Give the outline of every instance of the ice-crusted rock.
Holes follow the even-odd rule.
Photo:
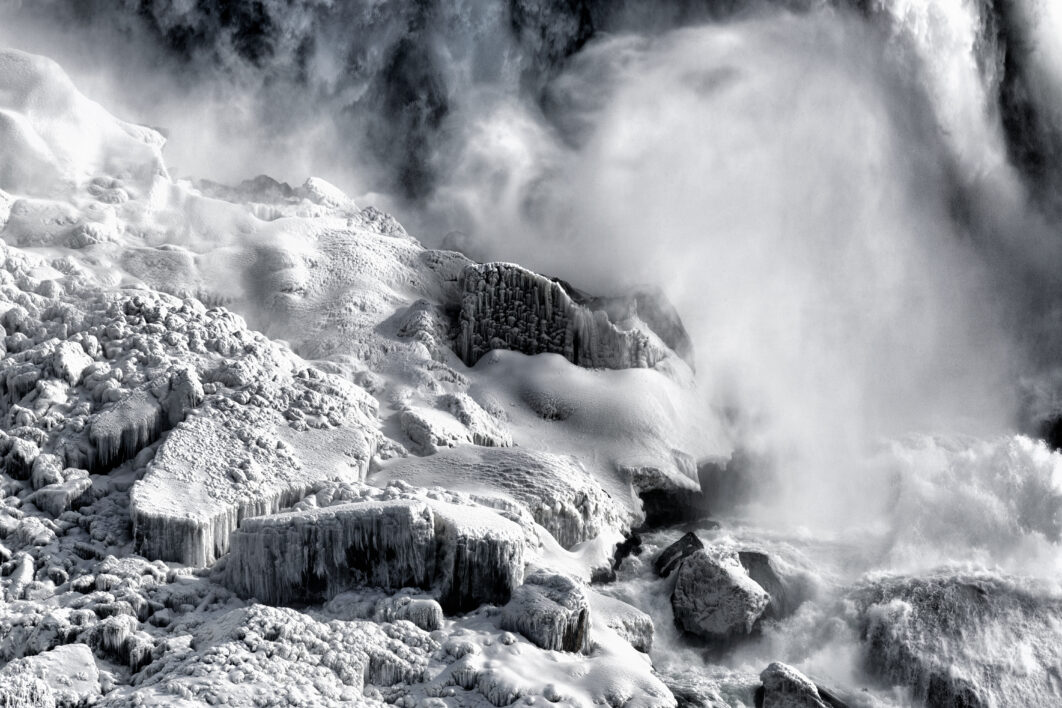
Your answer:
[[[698,550],[703,549],[704,545],[696,534],[692,532],[688,532],[678,540],[663,550],[654,561],[654,569],[659,577],[668,577],[679,565],[683,560]]]
[[[37,655],[12,661],[0,670],[0,706],[71,706],[91,704],[101,695],[100,674],[91,651],[84,643],[61,646]]]
[[[419,628],[429,632],[441,629],[444,617],[442,607],[434,599],[403,596],[394,596],[380,600],[376,605],[373,612],[373,619],[378,622],[393,622],[397,620],[404,620],[409,621]]]
[[[512,445],[511,435],[502,423],[481,408],[471,397],[464,393],[449,393],[438,398],[436,408],[417,407],[404,410],[400,416],[400,423],[403,431],[412,442],[416,450],[422,454],[433,454],[442,448],[453,447],[464,444],[471,444],[488,447],[508,447]]]
[[[852,597],[859,612],[859,627],[863,641],[865,665],[874,674],[891,683],[909,687],[913,700],[929,705],[983,707],[999,705],[1051,705],[1062,699],[1055,672],[1062,661],[1062,648],[1057,639],[1057,627],[1062,619],[1062,602],[1055,588],[1029,581],[986,573],[964,574],[939,574],[916,577],[892,576],[874,578],[855,590]],[[1021,672],[1014,671],[1016,657],[1020,657]]]
[[[0,55],[0,165],[0,189],[19,193],[48,194],[104,173],[125,173],[144,186],[160,173],[165,173],[160,154],[163,138],[155,131],[119,121],[80,93],[56,63],[43,57],[6,49]]]
[[[228,584],[239,594],[274,604],[283,604],[298,600],[326,599],[359,584],[395,589],[409,586],[429,587],[435,575],[436,546],[434,513],[426,503],[405,500],[386,502],[358,502],[314,510],[285,513],[249,519],[234,533],[232,549],[226,571]]]
[[[123,686],[105,696],[98,706],[124,706],[134,701],[160,705],[188,701],[229,705],[257,705],[264,701],[291,704],[326,705],[373,705],[364,692],[367,686],[383,687],[424,681],[430,657],[439,646],[428,634],[406,623],[381,626],[369,621],[343,621],[319,622],[294,610],[257,605],[231,611],[197,629],[188,641],[172,640],[164,653],[144,670],[136,686]]]
[[[51,365],[55,374],[73,387],[79,383],[85,370],[94,363],[93,357],[88,356],[81,345],[72,341],[66,341],[58,345],[53,356]]]
[[[34,504],[39,508],[54,517],[60,516],[63,512],[76,506],[82,502],[91,490],[93,485],[88,475],[73,477],[63,482],[47,485],[37,490],[31,498]]]
[[[490,263],[467,266],[462,274],[463,293],[461,305],[460,330],[456,343],[457,354],[471,367],[486,352],[496,349],[509,349],[531,354],[547,352],[560,354],[579,366],[611,368],[651,367],[666,355],[665,349],[654,344],[648,335],[638,330],[624,331],[615,326],[604,311],[593,312],[574,302],[561,284],[513,264]]]
[[[502,629],[519,632],[541,648],[550,650],[589,653],[591,647],[590,640],[591,613],[588,593],[579,582],[562,575],[538,571],[528,576],[523,584],[514,591],[512,598],[502,610],[500,625]]]
[[[750,634],[771,601],[768,593],[751,579],[733,554],[725,553],[714,556],[702,549],[689,555],[677,570],[675,587],[671,599],[675,620],[681,629],[711,641],[724,641],[732,637]]]
[[[755,697],[756,708],[847,708],[845,703],[818,686],[806,676],[794,668],[781,662],[772,662],[760,675],[761,685],[757,690]]]
[[[468,610],[484,602],[503,603],[522,579],[524,537],[520,527],[483,507],[463,507],[445,502],[406,500],[364,501],[248,519],[233,536],[233,545],[226,569],[226,582],[239,594],[275,604],[330,598],[342,591],[362,585],[398,589],[404,587],[436,587],[442,606],[449,610]]]
[[[595,592],[591,592],[591,606],[594,623],[608,627],[621,636],[637,650],[646,653],[651,651],[655,629],[652,618],[646,613],[621,600]]]
[[[510,497],[526,507],[536,522],[546,528],[565,548],[597,536],[607,529],[619,529],[630,525],[632,518],[619,502],[603,490],[598,482],[575,457],[510,448],[485,450],[473,447],[463,447],[451,450],[443,450],[431,457],[398,459],[386,465],[371,479],[379,484],[389,480],[402,480],[420,486],[431,486],[444,479],[448,489],[478,493],[499,493]]]

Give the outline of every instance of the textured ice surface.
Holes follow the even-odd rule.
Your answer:
[[[637,330],[621,330],[612,323],[604,311],[593,312],[575,302],[559,283],[513,264],[491,263],[467,266],[462,273],[462,299],[457,350],[463,361],[471,366],[486,352],[497,349],[508,349],[528,354],[555,353],[580,366],[613,368],[652,367],[665,356],[666,349],[656,345],[647,333]]]

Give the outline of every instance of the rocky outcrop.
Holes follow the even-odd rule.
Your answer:
[[[658,576],[666,578],[676,569],[683,560],[695,552],[704,548],[703,544],[695,533],[689,531],[677,541],[663,550],[654,561],[654,569]]]
[[[523,584],[513,592],[512,598],[502,611],[500,625],[502,629],[519,632],[539,647],[550,650],[589,653],[591,645],[590,640],[591,612],[588,594],[578,582],[562,575],[543,572],[537,572],[527,577]]]
[[[472,609],[485,602],[504,603],[523,577],[523,532],[517,525],[482,507],[466,508],[444,502],[401,499],[388,501],[362,501],[309,510],[295,511],[247,519],[233,535],[232,548],[225,571],[225,583],[240,595],[276,605],[326,600],[345,590],[361,586],[372,586],[395,590],[405,587],[435,588],[442,606],[451,612]]]
[[[488,263],[467,266],[463,272],[460,329],[455,345],[458,354],[466,365],[472,366],[484,353],[496,349],[514,350],[527,354],[550,353],[560,354],[576,365],[614,369],[653,366],[666,355],[666,351],[642,331],[618,329],[603,311],[594,312],[576,303],[559,283],[513,264]]]
[[[678,568],[675,587],[671,599],[675,620],[678,626],[685,631],[713,642],[725,641],[731,638],[750,634],[764,613],[770,601],[768,593],[750,578],[736,557],[727,553],[717,556],[710,555],[706,550],[699,550],[688,556]]]

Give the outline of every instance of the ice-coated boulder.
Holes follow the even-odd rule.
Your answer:
[[[654,569],[659,577],[668,577],[679,565],[683,560],[695,552],[705,547],[697,535],[692,532],[688,532],[662,551],[654,560]]]
[[[210,564],[228,550],[230,533],[246,518],[274,513],[295,503],[318,485],[329,480],[358,481],[364,478],[379,435],[374,430],[376,403],[365,391],[338,377],[301,366],[291,354],[263,344],[254,357],[236,362],[214,375],[230,386],[257,391],[253,397],[243,390],[229,396],[216,394],[167,435],[142,479],[132,488],[130,508],[138,550],[147,557],[199,565]],[[167,388],[171,396],[179,392],[183,401],[191,382]]]
[[[560,354],[573,363],[582,366],[608,368],[652,367],[666,355],[664,348],[656,345],[647,334],[638,330],[621,330],[612,323],[604,311],[593,312],[581,305],[576,304],[561,284],[513,264],[503,263],[468,265],[462,273],[463,294],[461,303],[460,330],[456,343],[457,354],[471,367],[486,352],[496,349],[508,349],[530,354],[546,352]]]
[[[226,571],[227,583],[239,594],[273,604],[285,604],[298,600],[326,599],[359,584],[396,589],[409,586],[428,587],[435,575],[435,521],[431,509],[423,502],[402,500],[389,502],[360,502],[329,507],[308,512],[292,512],[247,519],[233,535],[232,546]]]
[[[504,603],[523,578],[523,533],[520,527],[483,507],[465,507],[444,502],[401,499],[385,501],[363,501],[247,519],[234,534],[224,581],[239,594],[273,604],[326,600],[345,590],[363,585],[394,589],[406,587],[435,588],[441,605],[448,611],[471,610],[485,602]]]
[[[1062,699],[1057,680],[1057,667],[1062,665],[1062,646],[1057,639],[1057,628],[1062,622],[1062,603],[1055,587],[986,572],[955,574],[942,572],[918,577],[890,576],[873,578],[854,590],[851,597],[858,612],[858,626],[863,642],[864,664],[873,674],[890,683],[909,687],[914,702],[937,706],[964,706],[975,708],[1003,705],[1054,705]],[[1012,670],[1020,656],[1021,672]]]
[[[751,579],[733,554],[725,553],[715,556],[702,549],[689,555],[678,568],[675,587],[671,599],[675,620],[681,629],[711,641],[722,641],[749,634],[763,615],[770,601],[768,593]]]
[[[316,705],[377,705],[364,691],[369,686],[381,687],[425,681],[430,658],[439,645],[426,632],[406,623],[384,626],[368,621],[320,621],[291,609],[255,605],[232,610],[198,626],[182,645],[178,642],[141,673],[135,686],[124,685],[105,695],[99,704],[103,708],[117,708],[132,704],[171,705],[189,702],[198,705],[212,703],[235,706],[268,703]]]
[[[595,592],[591,592],[591,608],[595,626],[602,625],[610,628],[639,651],[646,653],[651,651],[655,629],[651,617],[646,613],[621,600]]]
[[[806,676],[794,668],[781,662],[773,662],[760,674],[761,686],[756,690],[755,701],[756,708],[847,708],[845,703],[818,686]]]
[[[539,571],[528,576],[523,584],[513,592],[512,598],[502,611],[500,625],[502,629],[519,632],[539,647],[550,650],[589,653],[591,646],[590,640],[591,612],[588,593],[579,582],[562,575]]]

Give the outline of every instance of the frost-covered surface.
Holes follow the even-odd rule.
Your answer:
[[[786,535],[738,516],[677,528],[637,530],[646,517],[640,494],[665,505],[698,494],[698,467],[730,456],[726,424],[704,410],[681,321],[656,295],[596,299],[512,264],[477,265],[458,253],[424,249],[396,220],[315,177],[294,188],[262,176],[234,187],[170,179],[159,132],[121,122],[75,91],[57,66],[41,58],[0,50],[0,656],[0,704],[205,705],[503,706],[516,703],[594,706],[752,705],[798,694],[831,705],[825,685],[854,707],[925,702],[956,705],[1056,705],[1060,614],[1056,589],[1024,578],[1057,573],[1062,456],[1021,435],[988,440],[915,437],[883,444],[872,481],[889,526],[837,539],[801,527]],[[653,560],[688,531],[687,547],[662,579]],[[934,571],[950,555],[997,570]],[[634,553],[614,562],[614,548],[626,533]]]
[[[640,519],[634,488],[616,464],[633,451],[690,447],[663,422],[633,447],[621,432],[603,457],[580,441],[581,416],[534,444],[513,432],[551,393],[535,398],[534,382],[513,384],[466,367],[453,350],[460,330],[461,274],[471,262],[457,253],[426,250],[389,215],[359,205],[325,181],[313,177],[295,189],[262,177],[237,186],[173,181],[163,166],[161,134],[116,120],[79,93],[49,60],[0,50],[0,322],[4,357],[0,365],[0,590],[0,666],[8,703],[299,705],[505,705],[525,696],[580,705],[675,706],[644,653],[651,630],[633,607],[606,612],[598,628],[582,613],[576,653],[548,650],[502,628],[503,608],[522,587],[526,566],[569,573],[586,612],[590,571],[606,563],[614,538]],[[659,413],[642,408],[641,391],[617,392],[611,380],[589,377],[580,388],[610,401],[601,411],[637,411],[630,429]],[[666,365],[642,373],[680,389],[684,364]],[[535,400],[512,412],[504,402],[522,396]],[[627,335],[610,335],[600,341],[611,350]]]
[[[604,310],[594,312],[574,302],[561,284],[513,264],[491,263],[467,266],[462,273],[463,289],[457,350],[464,362],[471,366],[486,352],[497,349],[515,350],[526,354],[555,353],[578,365],[611,368],[652,367],[665,356],[666,348],[658,346],[646,332],[635,330],[621,330],[610,321]]]

